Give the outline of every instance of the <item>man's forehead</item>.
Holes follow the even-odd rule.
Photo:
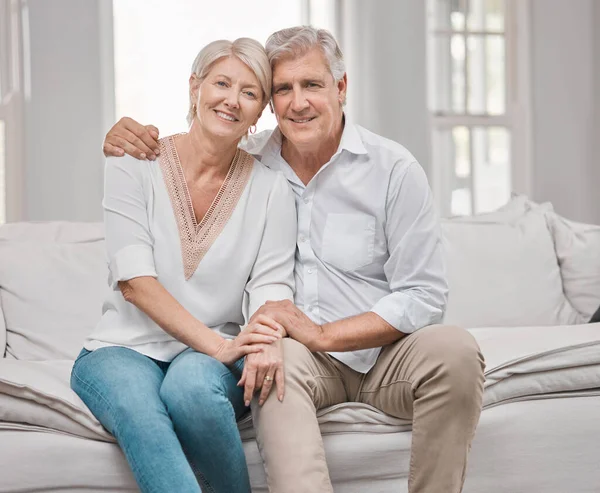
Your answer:
[[[321,50],[316,47],[303,54],[297,55],[291,54],[276,61],[273,68],[273,81],[276,83],[291,78],[307,78],[322,77],[330,72],[327,61]]]

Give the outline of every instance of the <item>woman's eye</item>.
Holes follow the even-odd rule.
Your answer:
[[[246,91],[245,94],[250,97],[252,98],[256,98],[256,96],[254,92],[250,91]]]
[[[223,87],[227,87],[227,84],[223,81],[217,81],[216,85]]]

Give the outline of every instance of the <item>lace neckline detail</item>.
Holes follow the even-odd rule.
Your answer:
[[[237,150],[226,177],[211,205],[199,223],[194,212],[193,205],[185,177],[174,142],[174,136],[169,136],[159,141],[160,153],[160,166],[172,206],[179,232],[185,280],[189,280],[196,270],[200,262],[220,234],[230,218],[243,192],[250,177],[253,167],[253,157],[241,149]]]

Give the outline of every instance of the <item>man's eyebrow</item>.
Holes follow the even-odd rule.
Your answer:
[[[273,90],[275,90],[283,88],[288,88],[292,85],[288,82],[274,82],[273,86]]]
[[[304,86],[309,83],[318,83],[323,84],[324,82],[324,78],[317,76],[315,77],[309,77],[301,80],[300,83],[303,87]],[[273,87],[273,89],[287,88],[291,86],[292,85],[288,82],[274,82]]]

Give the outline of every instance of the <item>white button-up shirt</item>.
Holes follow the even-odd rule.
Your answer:
[[[401,332],[410,333],[422,327],[442,321],[448,290],[443,261],[440,229],[426,175],[414,157],[401,145],[347,122],[337,152],[305,186],[281,155],[281,134],[279,129],[263,132],[251,138],[243,147],[271,169],[282,171],[295,193],[298,221],[295,272],[296,289],[295,304],[317,324],[332,322],[370,311],[375,313]],[[357,371],[366,373],[375,363],[381,348],[329,354]]]

